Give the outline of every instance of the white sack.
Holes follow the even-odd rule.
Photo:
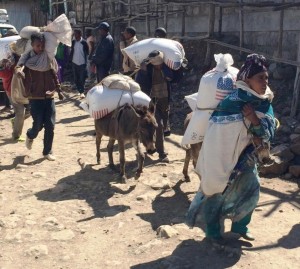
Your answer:
[[[32,26],[26,26],[22,28],[19,34],[21,37],[22,38],[28,39],[30,40],[32,34],[40,33],[41,31],[42,30],[38,27]]]
[[[193,111],[196,110],[197,104],[197,102],[198,92],[190,95],[188,95],[184,97],[185,99],[188,103],[188,104]]]
[[[53,60],[56,54],[57,49],[59,42],[55,35],[53,33],[49,32],[44,32],[45,40],[45,50],[47,53],[50,60]]]
[[[132,91],[140,91],[140,85],[136,82],[130,77],[122,74],[113,74],[104,78],[100,83],[101,85],[105,86],[110,89],[118,89]]]
[[[101,118],[105,116],[114,110],[119,106],[123,106],[127,103],[129,104],[149,106],[150,97],[141,91],[137,91],[132,93],[130,91],[126,91],[118,89],[109,89],[102,85],[97,85],[90,90],[89,90],[86,97],[86,101],[81,103],[80,106],[87,112],[95,119]]]
[[[72,29],[69,21],[65,14],[63,14],[58,17],[52,22],[43,28],[45,32],[51,32],[57,39],[59,44],[59,42],[60,42],[70,47],[71,47]]]
[[[11,52],[10,48],[9,47],[10,44],[19,39],[20,39],[20,36],[16,35],[14,36],[12,36],[0,38],[0,60],[6,59],[10,56]]]
[[[196,107],[188,126],[182,139],[181,145],[192,144],[202,142],[207,128],[209,118],[221,100],[222,100],[229,94],[234,91],[234,85],[238,71],[238,69],[230,66],[229,65],[233,64],[233,60],[230,54],[219,54],[214,56],[218,66],[204,74],[200,81],[197,98]]]
[[[174,70],[178,70],[180,68],[184,58],[185,58],[185,53],[182,45],[178,42],[174,40],[162,38],[150,38],[143,40],[139,41],[127,47],[123,50],[128,56],[131,59],[138,65],[140,65],[142,61],[148,57],[149,53],[155,50],[162,51],[164,55],[164,61],[166,65],[170,68]]]

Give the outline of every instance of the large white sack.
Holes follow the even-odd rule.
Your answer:
[[[32,26],[26,26],[22,28],[19,34],[22,37],[20,38],[30,39],[32,34],[40,33],[41,31],[42,30],[38,27]]]
[[[130,77],[122,74],[114,74],[107,76],[99,83],[102,85],[108,88],[113,89],[118,89],[132,91],[139,91],[141,90],[140,85],[136,82]]]
[[[229,94],[235,90],[234,85],[239,69],[230,66],[233,62],[232,56],[228,57],[228,54],[219,54],[214,56],[218,66],[204,74],[200,81],[197,98],[196,107],[189,124],[182,139],[181,145],[192,144],[202,142],[207,128],[209,119],[214,110],[217,106],[221,100],[222,100]]]
[[[174,70],[178,70],[180,68],[184,58],[185,58],[185,54],[183,46],[178,42],[174,40],[162,38],[151,38],[139,41],[127,47],[123,50],[128,56],[131,59],[138,65],[145,59],[148,57],[149,53],[155,50],[162,51],[164,55],[164,61],[166,65],[170,68]]]
[[[49,32],[44,32],[45,40],[45,50],[47,53],[50,60],[51,60],[55,57],[57,49],[59,42],[57,38],[53,33]]]
[[[46,32],[50,32],[56,37],[58,41],[68,46],[71,46],[72,30],[70,23],[68,19],[65,14],[63,14],[58,17],[52,22],[48,24],[48,25],[44,27],[44,31]]]
[[[197,104],[197,102],[198,92],[190,95],[188,95],[184,97],[185,99],[188,103],[188,104],[193,111],[196,110]]]
[[[7,59],[11,53],[11,51],[9,45],[19,39],[20,39],[20,36],[16,35],[14,36],[12,36],[0,38],[0,60]]]
[[[114,110],[119,106],[123,106],[127,103],[129,104],[138,105],[149,106],[150,97],[141,91],[131,92],[118,89],[109,89],[102,85],[97,85],[90,90],[89,90],[86,97],[86,101],[81,103],[80,106],[87,112],[95,119],[99,119],[105,116]]]

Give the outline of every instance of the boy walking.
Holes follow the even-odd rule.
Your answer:
[[[39,33],[31,35],[31,42],[32,50],[22,55],[16,68],[16,73],[23,78],[26,96],[29,100],[31,108],[31,113],[33,120],[32,127],[27,131],[26,142],[26,146],[30,151],[34,140],[40,131],[44,128],[44,143],[43,154],[46,159],[53,161],[56,159],[52,152],[52,147],[54,135],[55,116],[56,110],[55,112],[54,94],[57,90],[60,101],[65,97],[62,95],[56,72],[57,74],[57,63],[55,59],[50,61],[46,52],[45,51],[45,39],[43,34]],[[24,72],[20,69],[24,65]]]

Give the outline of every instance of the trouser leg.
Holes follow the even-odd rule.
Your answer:
[[[35,139],[40,131],[41,131],[43,127],[44,109],[44,101],[46,100],[31,100],[30,103],[30,109],[33,121],[32,126],[29,130],[28,128],[27,134],[28,138],[33,139]]]
[[[156,106],[155,116],[158,126],[156,130],[156,141],[155,145],[160,157],[164,158],[166,154],[164,148],[164,137],[163,130],[164,132],[163,121],[163,116],[164,112],[163,101],[162,103],[160,98],[159,100],[158,98]]]
[[[104,78],[109,75],[109,70],[107,70],[100,66],[97,66],[97,82],[99,82]]]
[[[78,66],[78,89],[80,93],[84,93],[84,88],[86,77],[86,66],[85,64],[83,65]]]
[[[248,227],[246,226],[250,223],[253,211],[251,212],[239,221],[235,222],[232,223],[231,231],[235,233],[244,234],[246,234],[248,231]]]
[[[204,210],[206,225],[206,236],[212,238],[220,238],[221,236],[221,225],[220,220],[221,222],[222,197],[219,195],[214,195],[206,200],[206,202]]]
[[[46,154],[52,153],[52,147],[54,136],[54,131],[55,121],[56,115],[55,104],[53,99],[46,99],[45,102],[44,124],[44,144],[43,155],[48,155]]]
[[[12,102],[11,98],[10,97],[10,101],[12,105],[14,110],[15,116],[13,123],[13,131],[12,135],[15,140],[21,136],[24,123],[25,109],[23,104],[19,104]]]

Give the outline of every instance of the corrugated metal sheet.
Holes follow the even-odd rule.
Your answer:
[[[15,26],[18,31],[20,31],[24,26],[31,25],[31,10],[32,10],[34,6],[34,2],[30,0],[22,1],[20,1],[16,0],[18,1],[6,2],[1,2],[0,4],[0,8],[6,9],[8,13],[10,19],[9,24],[11,24]]]

